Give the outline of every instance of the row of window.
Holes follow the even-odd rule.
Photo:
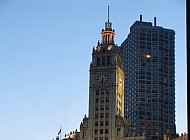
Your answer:
[[[98,118],[105,118],[103,117],[108,118],[109,118],[109,113],[104,113],[106,114],[102,113],[99,113],[101,114],[96,113],[95,116],[96,120]]]
[[[132,34],[133,36],[136,35],[137,35],[137,33],[146,35],[147,34],[152,34],[154,36],[158,35],[161,36],[173,36],[174,34],[172,30],[169,31],[164,29],[163,30],[159,29],[145,28],[138,28],[140,29],[136,29]]]
[[[95,129],[95,134],[99,134],[97,133],[102,134],[108,134],[108,129],[103,130],[105,129],[100,129],[98,132],[98,129]]]
[[[108,57],[103,56],[101,57],[97,57],[97,64],[95,65],[100,66],[110,65],[111,63],[111,56],[106,56]]]
[[[104,95],[104,93],[109,94],[109,91],[107,90],[96,90],[96,95],[101,95],[99,94]]]
[[[109,105],[104,105],[106,106],[102,105],[101,105],[99,109],[99,106],[95,106],[95,110],[97,111],[100,110],[104,110],[105,107],[105,110],[109,110]]]
[[[106,101],[104,102],[109,102],[109,97],[105,97],[105,100],[104,97],[100,97],[102,98],[96,98],[96,102],[95,100],[96,103],[102,102]]]
[[[104,121],[106,122],[102,121],[99,121],[101,122],[96,121],[95,124],[95,126],[105,126],[103,125],[108,126],[109,126],[109,121]]]

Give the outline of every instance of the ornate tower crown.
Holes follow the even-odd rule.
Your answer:
[[[108,21],[106,22],[105,23],[105,29],[103,29],[101,33],[102,35],[102,42],[100,43],[104,44],[106,43],[109,44],[114,44],[114,40],[115,32],[116,31],[112,30],[112,24],[113,23],[109,22],[109,6],[108,7]]]

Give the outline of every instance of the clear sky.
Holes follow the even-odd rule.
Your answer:
[[[107,19],[107,6],[110,5],[110,19],[116,32],[116,36],[115,43],[120,45],[128,35],[130,26],[137,20],[142,13],[144,21],[153,22],[153,18],[157,16],[157,25],[167,28],[175,30],[176,34],[175,44],[176,46],[176,76],[176,124],[178,133],[187,132],[186,113],[186,63],[185,8],[185,0],[102,0],[14,0],[0,0],[0,140],[25,140],[52,140],[57,134],[60,127],[62,127],[62,135],[79,128],[81,122],[84,114],[88,114],[88,97],[89,75],[89,67],[91,60],[91,54],[93,46],[96,46],[98,40],[102,40],[100,33]]]

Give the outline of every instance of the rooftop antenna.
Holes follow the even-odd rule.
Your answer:
[[[142,22],[142,15],[140,15],[140,22]]]
[[[108,23],[109,21],[109,4],[108,6]]]

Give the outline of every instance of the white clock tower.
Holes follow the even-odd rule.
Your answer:
[[[123,117],[124,117],[124,74],[122,66],[122,61],[120,48],[114,44],[115,31],[112,28],[112,24],[109,20],[109,8],[108,11],[108,20],[105,24],[105,29],[102,29],[101,36],[102,34],[102,39],[101,44],[98,40],[97,48],[93,48],[92,57],[92,61],[90,67],[90,72],[89,95],[89,111],[88,118],[85,116],[81,124],[80,129],[80,139],[85,140],[122,140],[127,134],[126,129],[125,129],[128,124]]]

